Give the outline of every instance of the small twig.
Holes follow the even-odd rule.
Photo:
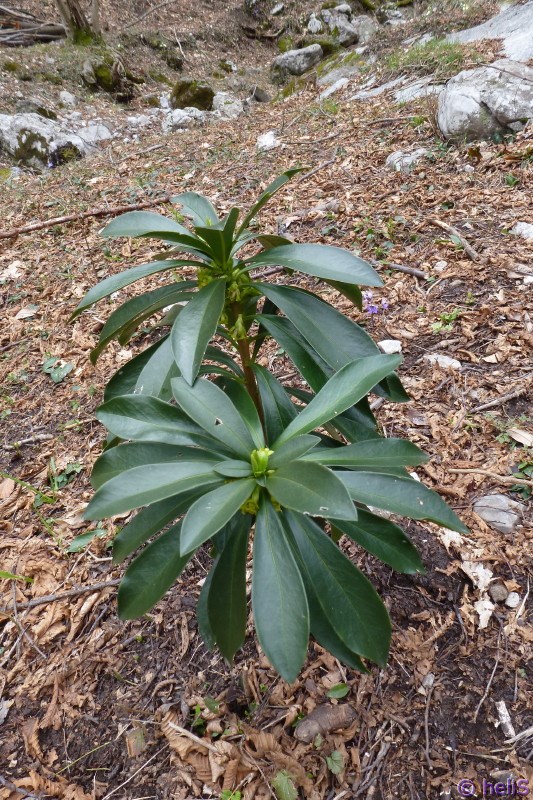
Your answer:
[[[358,125],[370,125],[385,124],[389,124],[397,122],[409,120],[413,119],[414,115],[406,115],[404,116],[400,116],[392,118],[367,119],[358,121]]]
[[[429,713],[430,703],[434,685],[428,686],[424,716],[424,721],[425,743],[424,753],[429,770],[433,770],[433,766],[430,755],[430,747],[429,724]]]
[[[16,599],[16,588],[15,581],[12,582],[13,609],[11,618],[20,632],[21,638],[25,638],[33,649],[40,655],[43,660],[47,660],[48,658],[46,654],[40,649],[26,630],[20,621],[18,614],[18,605]]]
[[[0,348],[0,353],[4,352],[16,346],[21,343],[25,342],[30,338],[28,337],[24,337],[24,338],[11,342],[8,344]]]
[[[60,601],[64,599],[73,597],[88,593],[96,592],[106,588],[119,585],[121,579],[114,579],[109,581],[94,584],[91,586],[77,588],[69,590],[60,594],[53,594],[35,598],[27,602],[18,604],[18,610],[33,608],[45,604]],[[4,613],[11,614],[8,610],[4,609],[0,609]]]
[[[170,195],[166,195],[158,199],[132,205],[126,205],[93,210],[85,212],[63,216],[44,221],[33,223],[29,225],[5,231],[0,231],[0,239],[11,238],[17,237],[22,234],[44,229],[69,222],[76,221],[92,217],[111,216],[115,216],[129,211],[146,209],[170,201]]]
[[[201,746],[204,747],[214,753],[219,754],[217,748],[205,740],[197,736],[193,733],[182,727],[169,721],[168,725],[182,735],[188,738],[192,741]]]
[[[532,381],[533,373],[525,376],[526,384],[511,391],[492,400],[479,405],[472,409],[471,413],[476,413],[502,405],[508,401],[524,394],[529,389],[528,384]]]
[[[125,25],[123,28],[126,29],[133,27],[149,15],[162,8],[176,2],[176,0],[163,0],[165,1],[149,9],[137,18],[132,22]]]
[[[448,471],[455,474],[480,474],[494,479],[503,484],[518,485],[529,487],[533,487],[533,480],[529,480],[511,477],[512,476],[502,476],[487,470],[474,468],[470,469],[449,468]]]
[[[473,261],[483,261],[484,259],[467,241],[461,233],[453,226],[436,218],[431,218],[429,221],[436,225],[451,235],[457,238],[467,254]]]
[[[415,268],[405,266],[393,263],[384,264],[374,259],[368,259],[369,262],[375,266],[380,266],[386,269],[391,269],[397,271],[420,278],[427,281],[428,277],[424,272]]]
[[[15,792],[23,796],[22,800],[24,800],[27,798],[31,798],[35,800],[41,800],[41,795],[37,795],[20,788],[0,775],[0,785],[8,789],[12,792]]]
[[[494,666],[484,692],[475,710],[473,717],[473,723],[475,724],[477,720],[478,714],[483,704],[487,698],[489,692],[500,660],[500,656],[499,637],[498,639],[498,648]]]
[[[335,163],[335,159],[330,159],[320,164],[314,168],[309,171],[305,173],[296,180],[296,185],[307,179],[319,171],[332,164]]]
[[[4,449],[9,450],[15,450],[19,449],[22,445],[32,444],[36,442],[50,441],[55,437],[51,434],[46,434],[36,434],[32,436],[4,446]]]

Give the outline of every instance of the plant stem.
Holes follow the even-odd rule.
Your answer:
[[[257,410],[266,437],[266,433],[263,409],[255,375],[251,367],[252,361],[250,354],[250,341],[247,335],[245,338],[239,339],[236,341],[237,349],[239,353],[244,374],[245,386]],[[240,302],[236,302],[231,304],[231,314],[233,318],[234,323],[242,313],[242,306]]]

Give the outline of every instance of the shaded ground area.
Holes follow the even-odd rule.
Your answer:
[[[517,429],[532,434],[530,390],[533,331],[529,285],[524,282],[532,261],[532,243],[508,233],[517,220],[531,221],[532,137],[527,131],[506,143],[447,149],[434,135],[426,100],[399,108],[386,97],[363,103],[320,102],[314,88],[232,123],[144,140],[141,146],[114,144],[94,158],[3,187],[3,229],[88,209],[150,201],[186,189],[205,192],[222,212],[234,204],[245,206],[281,170],[300,163],[313,173],[289,185],[261,217],[269,232],[284,231],[298,241],[317,241],[355,248],[374,262],[386,285],[373,296],[389,305],[377,315],[362,314],[340,297],[334,301],[378,339],[401,339],[405,360],[400,374],[413,399],[408,405],[383,404],[376,412],[387,436],[407,436],[433,456],[419,477],[442,493],[471,529],[464,538],[425,524],[407,528],[428,566],[425,576],[399,576],[347,542],[341,542],[378,588],[391,611],[394,644],[388,668],[363,675],[347,670],[315,644],[299,681],[290,687],[273,673],[251,635],[232,668],[204,648],[197,634],[194,607],[210,561],[207,551],[197,555],[174,590],[144,619],[123,624],[116,617],[116,585],[63,597],[69,590],[116,582],[121,570],[112,568],[108,549],[116,524],[105,524],[87,550],[68,554],[73,538],[91,528],[79,518],[90,496],[88,478],[105,436],[93,416],[106,380],[152,332],[150,326],[126,348],[111,345],[93,369],[87,356],[116,298],[70,324],[68,318],[82,294],[101,277],[139,262],[156,251],[149,242],[102,240],[100,219],[80,221],[3,241],[0,262],[4,323],[0,332],[2,478],[0,482],[0,568],[33,581],[0,581],[0,765],[0,797],[119,798],[218,798],[222,790],[238,788],[244,798],[269,798],[275,777],[287,772],[303,799],[456,797],[456,782],[531,778],[532,736],[519,736],[532,727],[526,671],[532,636],[526,618],[531,534],[531,487],[512,478],[532,453],[512,436]],[[524,503],[523,523],[511,535],[493,531],[471,510],[474,499],[498,491]],[[334,717],[348,703],[357,714],[349,726],[303,743],[294,738],[294,723],[325,701]],[[468,562],[490,569],[493,579],[521,596],[517,608],[496,605],[482,629],[478,603],[484,594],[464,569]],[[408,176],[392,172],[383,165],[389,152],[424,145],[430,153]],[[266,348],[263,360],[288,383],[298,381],[282,351]],[[275,128],[283,145],[266,153],[256,152],[256,136]],[[460,360],[460,372],[429,364],[423,357],[434,352]],[[435,221],[452,225],[475,251],[469,257],[461,240],[446,233]],[[513,741],[495,704],[503,702],[518,738]],[[419,269],[427,279],[400,272],[395,266]],[[50,370],[71,367],[55,384]],[[27,607],[49,594],[53,600]],[[339,683],[349,691],[339,698]]]

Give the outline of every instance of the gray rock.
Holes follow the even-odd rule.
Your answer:
[[[111,139],[113,135],[110,129],[105,125],[101,123],[95,123],[79,129],[78,132],[79,137],[89,146],[93,146],[102,141],[105,141]]]
[[[509,594],[508,590],[506,588],[503,584],[498,583],[494,583],[489,585],[488,591],[491,598],[495,603],[501,603],[505,602]]]
[[[183,129],[197,126],[202,124],[206,121],[207,113],[194,107],[188,107],[183,109],[176,109],[167,114],[163,120],[163,130],[167,132],[172,130]]]
[[[364,100],[373,98],[379,96],[392,89],[400,85],[404,84],[406,80],[405,76],[399,76],[399,77],[376,87],[368,88],[363,88],[354,95],[350,99]],[[374,78],[367,83],[367,86],[371,87],[376,78]]]
[[[219,92],[214,95],[212,106],[213,112],[216,112],[221,118],[229,120],[235,119],[244,113],[244,106],[242,101],[232,94],[224,92]]]
[[[59,93],[59,99],[63,106],[67,106],[73,108],[77,106],[78,100],[75,95],[68,91],[64,90]]]
[[[285,7],[284,3],[280,2],[275,5],[270,12],[271,16],[276,16],[280,14],[284,11]]]
[[[437,120],[440,129],[446,139],[461,140],[486,139],[497,134],[502,135],[512,132],[512,125],[533,118],[533,68],[517,62],[503,59],[486,66],[461,72],[449,81],[439,97]]]
[[[404,15],[400,9],[391,7],[392,8],[386,8],[382,10],[382,14],[384,23],[393,26],[397,26],[401,25],[406,24],[407,21]]]
[[[424,358],[428,363],[436,365],[444,369],[451,369],[457,371],[461,371],[462,367],[461,362],[444,354],[431,353],[424,355]]]
[[[127,122],[128,126],[134,128],[138,127],[143,128],[153,123],[153,117],[146,114],[135,116],[127,116]]]
[[[24,98],[18,101],[15,106],[17,113],[33,113],[50,120],[56,120],[57,116],[56,112],[43,103],[40,99],[32,97]]]
[[[522,5],[514,4],[505,8],[497,15],[481,25],[452,34],[447,37],[449,41],[458,42],[470,42],[488,39],[503,39],[502,43],[506,57],[513,60],[526,62],[533,57],[533,2],[527,2]]]
[[[327,9],[321,10],[321,17],[328,27],[331,33],[341,46],[347,47],[358,42],[358,32],[348,19],[344,13],[339,13],[336,9],[332,11]]]
[[[512,533],[515,529],[519,522],[524,510],[524,506],[504,495],[500,494],[495,494],[482,497],[475,502],[473,508],[474,512],[479,516],[493,528],[505,534]]]
[[[318,34],[322,32],[324,28],[323,24],[316,16],[313,12],[310,16],[307,26],[307,30],[312,34]]]
[[[269,94],[258,86],[255,86],[252,91],[251,98],[257,102],[263,103],[267,103],[271,101],[271,98]]]
[[[320,62],[323,56],[323,51],[319,44],[313,44],[307,47],[288,51],[275,58],[272,64],[272,71],[275,76],[284,77],[288,74],[298,76],[303,74]]]
[[[319,96],[319,100],[323,100],[338,91],[345,87],[349,82],[348,78],[341,78],[329,86],[325,90],[321,92]]]
[[[378,341],[378,346],[384,354],[397,354],[402,352],[402,344],[401,340],[389,339]]]
[[[444,84],[433,83],[434,77],[425,77],[411,83],[395,92],[395,100],[402,103],[407,102],[423,97],[440,94],[444,88]]]
[[[263,152],[272,149],[276,148],[281,145],[281,141],[276,135],[274,131],[269,131],[259,136],[256,142],[256,148],[258,152]]]
[[[505,605],[512,609],[516,608],[520,605],[521,601],[520,595],[516,592],[510,592],[507,597],[505,601]]]
[[[39,170],[43,169],[48,166],[56,166],[69,160],[82,157],[92,151],[93,147],[77,134],[64,130],[58,122],[44,118],[34,113],[10,115],[0,114],[0,149],[3,149],[17,161],[26,166]]]
[[[203,111],[211,109],[213,100],[215,93],[210,85],[188,78],[179,79],[175,84],[170,95],[170,104],[173,109],[188,109],[192,107]]]
[[[347,3],[341,3],[332,10],[335,12],[340,13],[346,16],[351,17],[352,15],[352,10],[351,6]]]
[[[533,224],[520,221],[522,222],[517,222],[511,232],[516,235],[518,235],[528,240],[533,240]]]
[[[385,164],[396,171],[404,173],[409,173],[419,160],[420,161],[428,152],[427,148],[419,148],[409,154],[402,151],[398,151],[391,154],[387,157]]]
[[[317,83],[319,87],[334,85],[344,79],[348,83],[351,78],[359,74],[359,67],[352,65],[347,65],[343,66],[341,65],[319,76]]]
[[[367,15],[361,15],[351,19],[351,24],[356,31],[358,36],[358,41],[360,44],[364,44],[372,39],[380,29],[379,23],[373,18]]]

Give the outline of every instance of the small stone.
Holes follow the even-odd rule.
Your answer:
[[[439,260],[439,261],[435,263],[434,268],[435,271],[440,272],[444,270],[448,266],[448,262],[444,260]]]
[[[505,601],[505,605],[510,608],[514,609],[518,607],[521,601],[520,595],[516,592],[510,592],[507,597]]]
[[[273,79],[279,82],[287,77],[287,75],[302,75],[314,66],[320,62],[323,57],[323,50],[319,44],[313,44],[306,47],[299,49],[290,50],[276,57],[272,63],[271,69]]]
[[[60,92],[59,96],[60,102],[64,105],[62,106],[76,107],[78,103],[78,98],[70,92],[64,90]]]
[[[351,6],[347,3],[342,3],[337,6],[334,9],[335,12],[343,14],[347,16],[351,16],[352,14],[352,10]]]
[[[244,107],[243,103],[240,99],[229,93],[223,92],[217,92],[214,97],[212,106],[213,111],[218,113],[221,118],[229,120],[235,119],[244,113]]]
[[[312,34],[318,34],[322,32],[323,28],[323,23],[318,19],[313,12],[310,17],[309,21],[307,25],[307,30]]]
[[[258,102],[263,103],[267,103],[271,101],[271,98],[269,94],[258,86],[255,86],[253,90],[251,95],[252,99]]]
[[[501,603],[505,602],[509,595],[508,591],[504,585],[500,583],[495,583],[490,585],[488,590],[491,598],[495,603]]]
[[[434,353],[424,355],[423,359],[432,364],[435,364],[445,369],[450,369],[460,371],[462,368],[461,362],[446,355],[442,354]]]
[[[389,155],[386,160],[385,165],[392,168],[398,172],[407,173],[411,172],[415,164],[429,152],[426,148],[419,148],[411,153],[406,153],[402,151],[395,152]]]
[[[511,232],[512,233],[520,236],[528,240],[533,240],[533,224],[525,222],[518,222],[514,227]]]
[[[285,6],[283,2],[280,2],[275,5],[270,12],[271,16],[276,16],[280,14],[284,11]]]
[[[391,339],[387,339],[378,342],[378,345],[384,354],[396,354],[402,352],[402,342],[399,340]]]
[[[281,142],[279,138],[276,135],[274,131],[269,131],[264,134],[258,137],[256,144],[256,149],[260,152],[269,150],[280,146]]]
[[[502,494],[495,494],[482,497],[475,502],[473,508],[474,512],[479,516],[493,528],[505,534],[512,533],[515,529],[523,512],[523,505]]]

